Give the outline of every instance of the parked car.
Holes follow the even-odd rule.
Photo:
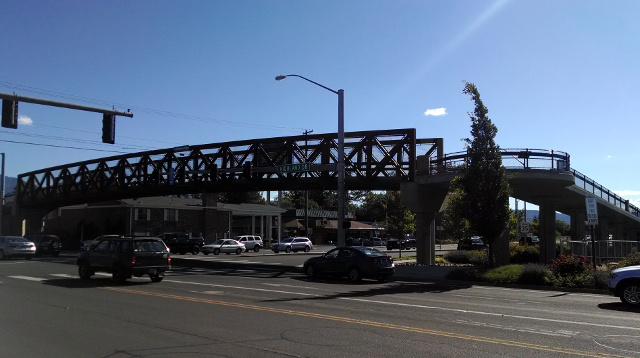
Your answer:
[[[242,243],[238,241],[231,239],[219,239],[214,242],[210,244],[204,245],[200,248],[202,253],[205,255],[212,253],[215,255],[222,253],[230,254],[231,253],[235,253],[239,255],[246,250],[246,246]]]
[[[34,256],[36,251],[36,247],[34,243],[22,237],[16,236],[0,236],[0,260],[13,257],[21,257],[25,258],[29,260]]]
[[[380,281],[385,281],[394,274],[394,266],[393,259],[374,248],[368,247],[343,247],[333,249],[321,256],[308,259],[304,264],[303,269],[306,275],[312,279],[320,275],[347,277],[351,282],[360,281],[363,277],[376,279]]]
[[[359,238],[347,237],[345,240],[346,247],[347,246],[360,246],[364,245],[364,240],[362,240]]]
[[[313,244],[308,238],[304,237],[290,237],[282,240],[272,246],[273,252],[277,253],[283,251],[287,253],[301,251],[308,252],[313,249]]]
[[[415,239],[404,239],[401,241],[395,238],[388,238],[386,246],[387,250],[398,249],[398,248],[404,250],[404,249],[408,249],[412,247],[417,247]]]
[[[190,236],[188,233],[166,233],[158,236],[169,248],[171,253],[175,253],[183,255],[189,253],[196,255],[201,251],[200,248],[206,243],[203,237]]]
[[[36,248],[35,256],[39,256],[47,254],[55,257],[59,256],[62,247],[61,242],[58,236],[54,235],[32,235],[27,237],[27,240],[33,242]]]
[[[252,250],[255,252],[259,252],[260,248],[264,246],[262,238],[260,236],[252,235],[241,235],[243,236],[238,236],[234,237],[234,240],[238,241],[244,244],[246,248],[246,251]]]
[[[115,281],[122,283],[133,276],[140,277],[147,274],[153,282],[160,282],[164,277],[165,272],[171,268],[171,258],[168,248],[161,239],[152,237],[107,237],[100,240],[95,246],[88,250],[79,252],[77,259],[78,272],[81,279],[88,279],[97,272],[110,272]]]
[[[540,240],[539,240],[538,236],[526,236],[528,237],[523,237],[519,240],[519,244],[521,245],[525,245],[536,246],[540,244]]]
[[[83,241],[81,248],[81,250],[88,250],[95,246],[98,242],[106,238],[118,238],[122,236],[120,235],[110,234],[108,235],[101,235],[93,239]]]
[[[462,239],[458,242],[457,250],[482,250],[482,249],[486,248],[486,246],[482,238],[478,236],[473,236],[473,237]]]
[[[628,305],[636,307],[640,307],[640,265],[636,265],[634,266],[629,266],[613,270],[610,275],[608,286],[609,290],[614,296],[619,297],[622,302]]]

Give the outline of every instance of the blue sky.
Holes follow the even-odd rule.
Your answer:
[[[445,153],[463,150],[462,138],[470,137],[469,112],[474,104],[462,93],[464,80],[475,83],[498,131],[496,142],[503,148],[531,148],[559,150],[571,154],[571,166],[640,206],[638,151],[640,80],[640,1],[503,1],[372,1],[3,1],[0,16],[0,92],[134,112],[134,118],[117,117],[115,145],[101,144],[101,115],[93,113],[21,103],[19,129],[0,129],[0,152],[6,152],[6,174],[10,176],[47,167],[123,153],[186,145],[301,134],[306,128],[322,134],[337,131],[337,96],[296,77],[277,82],[273,78],[280,74],[300,74],[335,90],[345,89],[345,131],[416,128],[420,138],[443,137]]]

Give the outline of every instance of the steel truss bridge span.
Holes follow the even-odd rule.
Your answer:
[[[17,200],[20,207],[53,207],[126,198],[209,192],[247,191],[337,189],[338,146],[336,133],[320,134],[247,140],[179,147],[114,156],[53,167],[22,174],[18,176]],[[368,131],[345,133],[345,184],[348,190],[400,190],[400,183],[413,181],[415,173],[416,144],[429,145],[426,155],[431,155],[442,143],[442,139],[416,139],[416,129],[396,129],[394,130]],[[290,165],[308,163],[304,165]]]

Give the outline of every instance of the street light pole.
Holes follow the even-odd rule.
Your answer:
[[[1,167],[0,188],[0,234],[4,234],[3,222],[4,214],[5,187],[5,153],[3,152],[4,153],[0,153],[2,158],[1,161]]]
[[[298,77],[325,89],[338,95],[338,161],[337,165],[338,177],[338,203],[337,242],[338,246],[345,246],[346,243],[345,236],[344,220],[345,216],[345,178],[344,155],[344,90],[342,89],[336,91],[300,75],[291,74],[289,75],[280,75],[275,77],[276,82],[289,77]]]

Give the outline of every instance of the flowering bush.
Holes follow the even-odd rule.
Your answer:
[[[635,252],[637,253],[632,253],[628,255],[622,259],[618,262],[618,267],[623,267],[636,265],[640,265],[640,253]]]
[[[548,265],[549,269],[553,274],[554,276],[563,278],[580,276],[584,273],[589,271],[590,267],[590,262],[588,258],[584,256],[578,255],[568,255],[560,254],[552,263]]]

